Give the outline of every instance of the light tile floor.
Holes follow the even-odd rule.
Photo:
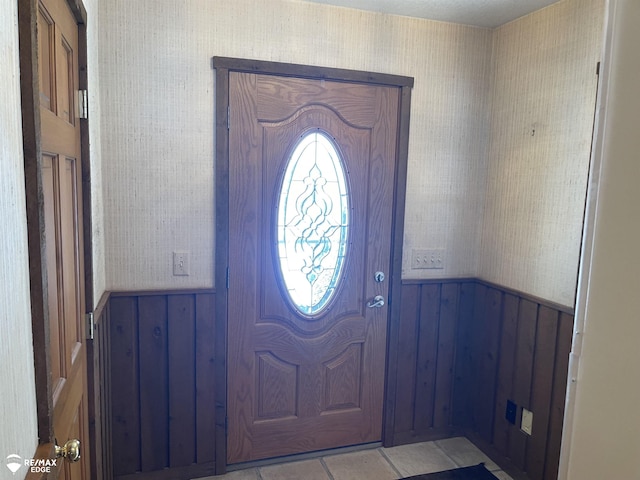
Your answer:
[[[228,473],[222,476],[201,478],[197,480],[394,480],[425,473],[430,473],[484,462],[487,468],[500,480],[513,480],[467,439],[463,437],[456,437],[442,440],[412,444],[389,448],[378,448],[324,456],[317,458],[249,468]]]

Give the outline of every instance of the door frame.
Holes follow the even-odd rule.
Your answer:
[[[341,69],[242,59],[216,56],[212,58],[212,67],[215,71],[215,227],[216,342],[215,349],[216,354],[215,371],[216,399],[215,406],[216,474],[226,473],[227,399],[227,372],[228,274],[229,256],[228,252],[229,242],[229,76],[230,72],[239,72],[385,86],[400,88],[400,103],[398,115],[398,140],[396,146],[396,174],[394,188],[394,198],[391,247],[392,260],[389,275],[390,287],[388,300],[389,310],[387,333],[387,353],[382,433],[383,446],[392,446],[394,441],[395,396],[398,349],[402,260],[409,133],[411,91],[414,81],[413,77]]]
[[[18,10],[19,48],[22,126],[26,204],[31,312],[37,410],[37,423],[39,444],[33,458],[51,458],[54,440],[53,435],[50,369],[49,320],[44,229],[44,217],[42,183],[42,153],[39,92],[37,26],[38,0],[17,0]],[[84,288],[86,309],[91,310],[94,304],[92,253],[92,235],[89,140],[89,119],[80,119],[82,183],[84,262]],[[78,58],[79,90],[86,90],[88,81],[87,68],[87,13],[82,0],[66,0],[78,26]],[[92,416],[91,390],[88,389],[89,418]],[[94,464],[95,448],[91,448],[92,468]],[[91,361],[87,354],[87,369]],[[92,441],[89,445],[95,447]]]

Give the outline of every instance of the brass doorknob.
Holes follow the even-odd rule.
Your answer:
[[[71,439],[65,443],[63,447],[55,445],[55,453],[57,458],[63,457],[67,460],[71,462],[77,462],[80,458],[80,441],[76,439]]]

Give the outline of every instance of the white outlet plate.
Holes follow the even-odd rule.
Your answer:
[[[523,408],[522,411],[521,430],[528,435],[532,435],[533,412]]]
[[[412,269],[444,269],[444,259],[445,249],[412,249],[411,266]]]
[[[173,251],[173,276],[189,276],[189,252],[183,251]]]

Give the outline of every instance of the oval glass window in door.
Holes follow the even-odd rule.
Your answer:
[[[284,286],[291,302],[300,313],[307,315],[317,315],[328,305],[338,286],[346,259],[349,228],[349,200],[344,163],[336,147],[328,135],[321,131],[315,130],[301,137],[288,160],[280,191],[277,212],[277,237],[279,266]]]

